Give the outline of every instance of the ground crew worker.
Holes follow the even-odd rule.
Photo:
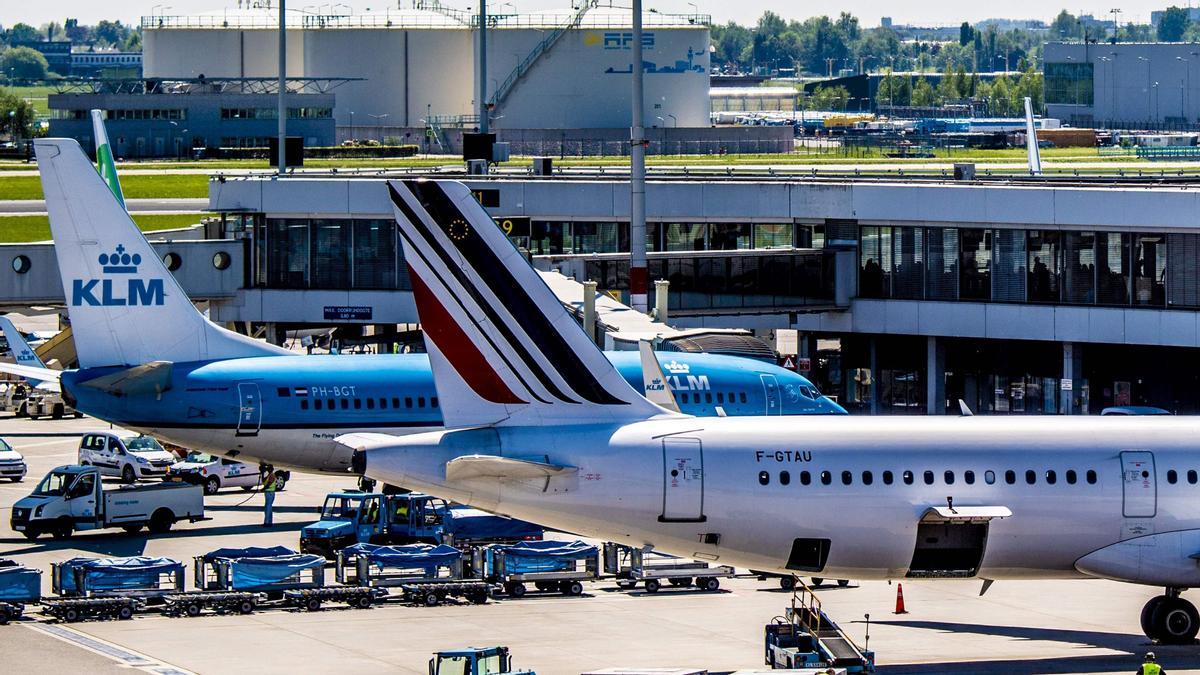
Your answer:
[[[1156,655],[1152,652],[1147,652],[1144,658],[1144,662],[1139,669],[1138,675],[1165,675],[1166,671],[1159,666],[1156,662]]]
[[[378,500],[372,500],[365,515],[365,523],[370,524],[375,524],[378,522],[379,508]]]
[[[265,474],[263,485],[265,503],[264,510],[264,518],[263,527],[273,527],[273,505],[278,484],[276,473],[271,467],[268,467]]]

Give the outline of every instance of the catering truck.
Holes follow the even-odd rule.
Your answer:
[[[176,522],[183,520],[193,522],[205,520],[202,487],[193,485],[167,482],[105,489],[97,467],[68,465],[55,468],[44,477],[30,495],[17,501],[12,510],[11,528],[31,540],[47,532],[57,538],[66,538],[76,531],[121,527],[132,534],[145,526],[153,533],[167,532]]]

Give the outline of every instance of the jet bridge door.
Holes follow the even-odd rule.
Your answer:
[[[238,395],[239,399],[238,410],[238,419],[236,435],[241,436],[256,436],[260,428],[262,411],[261,406],[261,396],[258,383],[238,383]]]
[[[704,522],[706,518],[703,513],[704,468],[701,440],[694,438],[663,438],[664,482],[663,511],[659,518],[659,522]]]
[[[1123,494],[1123,516],[1128,518],[1141,517],[1154,517],[1156,513],[1156,479],[1153,453],[1146,451],[1127,451],[1121,453]]]

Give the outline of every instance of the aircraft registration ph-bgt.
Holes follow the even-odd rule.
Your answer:
[[[1147,603],[1141,618],[1146,635],[1164,642],[1190,642],[1200,627],[1200,616],[1180,592],[1200,584],[1200,458],[1195,451],[1199,420],[1180,417],[815,417],[697,417],[664,409],[641,396],[597,350],[461,184],[449,182],[391,181],[391,194],[447,429],[414,435],[352,434],[340,441],[355,450],[354,468],[373,478],[575,533],[758,570],[857,579],[946,578],[1014,579],[1105,578],[1165,588]]]

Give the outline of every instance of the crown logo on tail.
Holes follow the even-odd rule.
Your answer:
[[[104,273],[115,274],[136,274],[142,259],[139,253],[129,254],[123,244],[119,244],[116,248],[114,253],[101,253],[98,258]]]

